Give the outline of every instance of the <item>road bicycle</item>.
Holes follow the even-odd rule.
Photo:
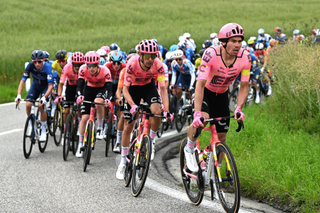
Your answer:
[[[40,112],[36,103],[39,103],[38,99],[37,101],[36,101],[32,103],[31,112],[27,118],[26,121],[24,129],[23,140],[23,150],[24,156],[27,160],[28,159],[32,151],[32,147],[37,143],[38,143],[38,147],[40,152],[43,153],[45,150],[47,146],[48,140],[48,132],[46,132],[46,140],[44,141],[39,141],[40,135],[41,135],[42,127],[40,119]],[[16,108],[20,109],[18,104],[17,106],[16,104]],[[37,111],[35,115],[35,109],[37,106]]]
[[[72,150],[72,152],[75,156],[78,146],[78,141],[79,139],[77,134],[79,125],[77,112],[78,110],[77,102],[63,101],[64,104],[70,104],[70,112],[67,117],[66,122],[63,140],[63,159],[66,161],[68,157],[69,151]]]
[[[105,135],[106,135],[105,139],[106,143],[105,152],[105,157],[107,157],[111,143],[113,149],[114,146],[116,141],[117,135],[117,119],[118,121],[116,114],[118,107],[114,105],[114,102],[111,102],[111,106],[107,108],[107,122],[105,122],[105,125],[107,125],[107,128],[105,128]],[[109,125],[110,124],[112,125]]]
[[[95,123],[94,119],[95,115],[95,105],[99,105],[103,106],[106,104],[104,103],[100,103],[88,101],[84,100],[83,103],[88,103],[91,105],[89,118],[86,124],[85,132],[84,134],[83,145],[80,149],[80,152],[83,152],[83,172],[85,172],[87,168],[87,165],[90,164],[91,153],[94,148],[94,146],[96,142],[96,138]]]
[[[236,164],[230,149],[227,144],[219,141],[215,125],[214,123],[228,119],[233,118],[234,115],[231,116],[206,119],[200,118],[206,122],[211,122],[211,126],[203,129],[207,131],[211,131],[210,146],[206,147],[207,154],[205,157],[200,148],[199,140],[197,139],[196,157],[199,167],[199,171],[195,173],[191,172],[187,167],[184,151],[185,146],[187,145],[187,137],[182,141],[180,149],[180,168],[181,176],[184,188],[187,195],[192,204],[199,205],[202,201],[205,189],[210,187],[211,195],[211,201],[215,198],[220,200],[220,202],[224,210],[228,213],[238,212],[240,205],[240,184]],[[203,128],[199,127],[196,133],[193,137],[195,138],[199,136]],[[242,120],[238,125],[237,132],[244,128]],[[240,113],[236,115],[240,117]]]
[[[151,113],[149,107],[147,103],[140,103],[140,104],[128,123],[135,121],[136,115],[139,111],[141,111],[138,128],[133,131],[126,158],[127,163],[125,169],[124,176],[125,186],[128,187],[131,180],[131,187],[132,195],[136,197],[140,194],[143,188],[146,181],[150,164],[151,159],[152,147],[152,142],[151,138],[148,133],[149,125],[149,118],[154,116],[158,117],[163,118],[163,116],[158,116]]]
[[[189,126],[192,122],[192,117],[191,119],[192,113],[192,108],[191,108],[191,112],[188,110],[190,109],[189,107],[185,107],[183,106],[190,105],[191,105],[191,99],[189,98],[190,94],[191,93],[186,90],[188,89],[184,89],[182,92],[182,94],[181,98],[177,101],[174,115],[175,125],[178,132],[181,132],[182,129],[188,120]]]

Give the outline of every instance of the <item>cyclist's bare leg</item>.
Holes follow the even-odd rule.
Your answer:
[[[89,120],[89,116],[88,114],[84,114],[83,116],[82,114],[82,118],[81,121],[79,125],[79,133],[80,135],[84,135],[85,130],[87,121]]]
[[[32,102],[28,101],[26,103],[26,113],[29,117],[29,115],[31,112]]]
[[[97,112],[96,110],[97,116],[98,124],[95,130],[96,131],[98,129],[102,130],[103,128],[103,123],[104,115],[105,111],[106,111],[104,106],[98,105],[96,105]],[[100,103],[104,103],[104,100],[101,98],[97,98],[93,101]]]
[[[161,122],[161,118],[157,117],[150,117],[150,124],[149,128],[155,132],[157,131],[159,127]],[[158,103],[153,103],[152,105],[151,103],[150,109],[153,114],[158,115],[160,116],[161,114],[161,105]]]
[[[120,118],[118,122],[118,127],[116,128],[120,131],[123,131],[124,129],[124,112],[122,112],[124,111],[120,112]]]
[[[40,119],[42,122],[46,122],[47,120],[47,114],[44,110],[43,104],[42,106],[39,106],[39,110],[41,115],[40,114]]]
[[[181,100],[180,99],[182,95],[182,88],[181,87],[177,87],[176,96],[177,94],[177,100]]]
[[[252,83],[256,89],[256,91],[259,91],[259,88],[256,81],[252,81]]]

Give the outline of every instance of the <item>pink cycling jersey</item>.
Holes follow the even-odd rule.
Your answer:
[[[68,63],[70,64],[65,65],[62,71],[62,73],[60,79],[60,84],[64,84],[66,79],[67,79],[69,85],[77,85],[78,75],[78,74],[73,72],[73,68],[72,63]]]
[[[111,75],[109,70],[107,67],[99,65],[99,71],[97,75],[91,75],[86,65],[85,64],[81,66],[79,72],[79,78],[81,78],[87,81],[87,86],[94,87],[103,87],[106,82],[111,82]]]
[[[240,50],[234,63],[227,68],[222,59],[221,50],[221,46],[217,46],[215,47],[209,47],[205,52],[202,58],[201,64],[199,68],[198,77],[197,79],[203,79],[207,81],[205,87],[211,91],[217,93],[223,93],[227,91],[229,86],[236,78],[241,72],[241,81],[248,82],[250,78],[251,56],[248,52],[241,49]]]
[[[135,55],[130,59],[126,67],[126,71],[124,81],[124,85],[127,86],[133,85],[131,86],[137,85],[141,86],[150,83],[152,79],[153,78],[157,79],[158,83],[158,85],[163,86],[165,85],[165,70],[162,63],[160,59],[156,58],[154,61],[153,65],[146,71],[141,68],[139,61],[139,55]]]

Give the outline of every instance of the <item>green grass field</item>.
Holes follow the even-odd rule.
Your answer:
[[[244,28],[246,40],[251,36],[257,36],[258,28],[264,28],[267,33],[274,37],[273,29],[278,26],[282,28],[284,33],[290,38],[294,29],[298,28],[306,36],[310,35],[313,28],[320,28],[320,22],[318,18],[319,4],[318,0],[283,0],[279,1],[271,0],[266,2],[237,0],[231,1],[218,0],[214,1],[198,1],[194,0],[178,1],[170,1],[166,0],[159,2],[149,0],[141,1],[104,1],[80,0],[34,1],[11,0],[0,2],[0,34],[1,38],[0,61],[0,103],[13,101],[16,96],[18,84],[24,71],[24,63],[31,60],[30,55],[33,50],[40,49],[48,51],[54,60],[57,50],[78,51],[86,52],[90,50],[96,50],[102,46],[117,43],[125,52],[134,47],[144,38],[155,38],[169,49],[172,44],[178,43],[178,37],[188,31],[200,50],[202,44],[212,32],[218,32],[223,25],[230,22],[236,22]],[[294,98],[288,98],[293,90],[275,94],[275,99],[264,105],[245,108],[246,118],[246,131],[236,134],[234,130],[236,124],[232,123],[226,140],[235,156],[239,171],[242,189],[242,193],[249,197],[258,199],[276,206],[288,206],[288,211],[316,212],[320,210],[319,190],[320,172],[318,156],[319,150],[319,135],[316,128],[320,119],[320,114],[311,102],[312,113],[302,114],[313,122],[305,121],[300,127],[298,122],[287,123],[294,120],[292,106],[299,107],[293,104]],[[294,50],[309,55],[306,49],[286,49],[279,63],[284,60],[284,67],[279,66],[281,71],[296,61],[303,65],[305,59],[295,55],[288,55]],[[309,89],[309,97],[314,96],[315,92],[319,91],[319,87],[315,86]],[[276,83],[274,89],[280,88],[286,90],[287,81],[282,84]],[[318,54],[311,55],[306,59],[311,63]],[[305,81],[309,86],[308,79],[313,79],[312,74],[319,75],[315,70]],[[299,112],[310,112],[310,107],[301,108]],[[295,66],[288,71],[296,72],[300,66]],[[294,85],[303,85],[299,82],[290,81]],[[309,70],[301,70],[303,75]],[[315,52],[320,52],[318,47]],[[22,97],[26,95],[25,90]]]

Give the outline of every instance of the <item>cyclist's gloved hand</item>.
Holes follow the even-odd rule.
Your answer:
[[[133,115],[136,111],[138,107],[137,105],[133,105],[130,110],[130,113]]]
[[[45,106],[47,103],[47,101],[44,95],[40,100],[40,103],[43,103]]]
[[[19,93],[15,99],[16,104],[19,104],[21,100],[21,95]]]
[[[112,106],[111,101],[109,99],[105,99],[105,105],[111,108]]]
[[[242,112],[241,111],[241,107],[239,106],[237,106],[234,112],[235,113],[235,117],[238,121],[239,118],[237,117],[237,113],[240,113],[240,119],[243,120],[244,120],[245,116],[246,115]]]
[[[60,96],[58,96],[54,101],[55,105],[56,104],[62,101],[62,97]]]
[[[83,102],[84,98],[84,96],[83,95],[79,95],[77,99],[77,104],[79,104]]]
[[[193,123],[192,123],[195,128],[199,127],[202,123],[200,119],[201,117],[201,111],[198,111],[194,113],[194,116]]]
[[[171,114],[169,113],[171,112],[164,112],[165,117],[168,119],[170,119],[170,121],[173,121],[174,116]]]

